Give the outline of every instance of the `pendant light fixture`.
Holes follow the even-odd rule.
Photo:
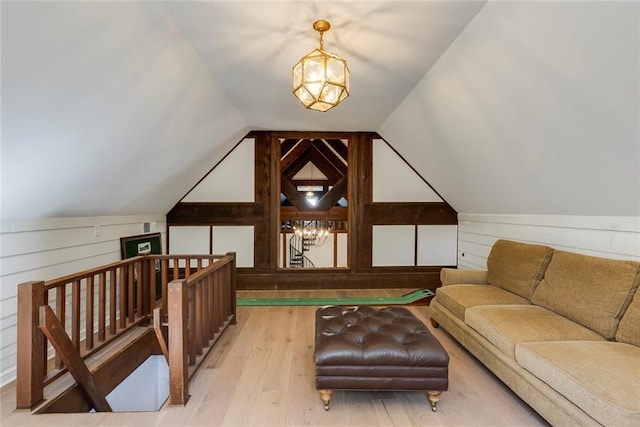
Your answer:
[[[335,54],[325,51],[323,47],[323,34],[330,29],[330,23],[325,20],[317,20],[312,27],[319,32],[319,47],[301,58],[299,62],[293,67],[293,93],[305,108],[324,112],[336,106],[349,96],[349,71],[346,60]]]

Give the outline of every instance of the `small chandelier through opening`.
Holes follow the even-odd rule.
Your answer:
[[[336,106],[349,96],[349,71],[346,60],[335,54],[323,50],[323,33],[329,30],[331,24],[324,20],[318,20],[313,25],[314,29],[319,32],[320,47],[305,55],[293,68],[293,93],[306,108],[324,112]]]

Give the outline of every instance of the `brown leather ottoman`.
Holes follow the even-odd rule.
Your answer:
[[[397,307],[376,308],[369,306],[327,306],[316,310],[314,356],[316,384],[324,404],[325,410],[329,409],[332,390],[389,390],[426,392],[434,412],[441,392],[448,390],[448,354],[423,324],[407,308]]]

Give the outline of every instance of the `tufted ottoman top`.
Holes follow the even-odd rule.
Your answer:
[[[376,308],[369,306],[346,307],[342,306],[329,306],[318,309],[316,313],[316,328],[314,361],[317,368],[324,366],[355,366],[436,367],[447,367],[449,360],[448,355],[422,322],[420,322],[407,308],[397,307]]]

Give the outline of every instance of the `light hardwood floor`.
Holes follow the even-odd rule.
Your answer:
[[[432,412],[424,394],[417,392],[376,392],[334,391],[330,411],[325,411],[314,385],[314,368],[312,358],[314,342],[314,314],[317,306],[278,306],[274,307],[237,307],[238,324],[228,329],[209,355],[190,384],[190,400],[185,407],[164,406],[159,412],[30,415],[27,411],[15,411],[15,387],[10,385],[0,390],[1,426],[43,425],[70,426],[102,425],[111,426],[180,426],[193,425],[224,426],[524,426],[546,426],[544,421],[441,329],[431,330],[450,354],[449,391],[442,394],[436,413]],[[410,290],[368,291],[282,291],[240,291],[238,297],[286,297],[383,296],[398,296]],[[428,306],[412,306],[410,310],[430,328]]]

